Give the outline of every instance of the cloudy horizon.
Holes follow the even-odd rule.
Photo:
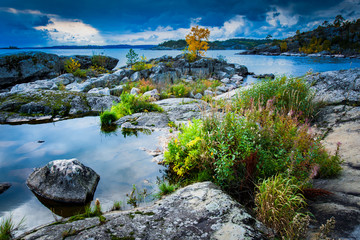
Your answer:
[[[104,45],[127,44],[135,45],[156,44],[169,40],[183,39],[190,30],[191,26],[197,25],[208,28],[211,30],[210,40],[224,40],[232,38],[253,38],[258,39],[265,38],[269,33],[275,38],[281,39],[295,34],[296,30],[308,31],[313,29],[325,21],[332,22],[336,15],[341,14],[345,19],[352,20],[360,18],[360,0],[324,0],[316,1],[306,0],[302,1],[290,0],[257,0],[251,1],[235,0],[214,1],[210,0],[176,1],[167,0],[153,1],[138,0],[128,1],[102,0],[100,5],[99,1],[89,0],[80,0],[76,1],[62,0],[45,1],[41,0],[2,0],[0,4],[0,47],[16,46],[21,47],[34,47],[64,45]]]

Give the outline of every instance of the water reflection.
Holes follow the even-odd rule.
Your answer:
[[[115,201],[126,202],[125,194],[131,192],[133,183],[140,189],[146,188],[149,192],[154,191],[156,177],[163,175],[159,172],[163,167],[151,162],[152,157],[138,148],[143,147],[156,150],[158,142],[157,138],[162,132],[152,132],[123,133],[119,128],[111,134],[100,133],[99,117],[88,117],[79,119],[74,119],[51,123],[35,125],[0,125],[0,182],[12,182],[12,187],[0,195],[0,217],[7,215],[11,212],[16,221],[25,216],[25,225],[29,228],[53,221],[56,215],[68,216],[68,211],[46,203],[46,205],[56,213],[53,213],[38,200],[26,186],[25,181],[34,168],[43,166],[52,160],[76,158],[85,165],[92,168],[101,176],[94,197],[99,199],[104,210],[109,210]],[[150,185],[144,182],[150,182]]]

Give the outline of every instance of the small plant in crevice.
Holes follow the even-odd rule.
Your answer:
[[[319,229],[319,232],[315,234],[315,239],[318,240],[327,239],[331,239],[327,237],[330,233],[332,231],[335,229],[335,224],[336,222],[334,217],[332,217],[326,221],[326,223],[321,225]]]
[[[94,217],[98,217],[100,221],[100,222],[104,222],[106,220],[102,215],[101,205],[99,200],[97,199],[96,199],[94,207],[86,206],[85,209],[84,213],[81,213],[73,216],[69,218],[69,222],[77,221],[78,220],[82,220],[86,218]]]
[[[161,197],[172,193],[180,186],[177,184],[172,184],[165,181],[163,181],[158,184],[159,192],[155,194],[156,199],[157,198],[161,198]]]
[[[113,211],[117,210],[121,210],[122,209],[121,204],[122,206],[122,202],[120,201],[115,201],[113,204],[113,206],[111,210]]]
[[[1,220],[0,227],[0,240],[8,240],[13,239],[14,235],[14,232],[22,228],[23,228],[24,223],[25,219],[24,218],[20,220],[20,221],[18,224],[14,223],[14,221],[12,217],[12,215],[5,217]]]
[[[69,229],[62,232],[62,236],[64,240],[65,238],[76,235],[78,232],[78,231],[74,229],[73,230],[71,226]]]
[[[135,184],[134,184],[132,188],[132,191],[128,194],[126,194],[127,198],[128,198],[127,203],[128,204],[135,208],[139,206],[140,202],[144,201],[148,194],[146,189],[145,188],[141,191],[138,190]]]

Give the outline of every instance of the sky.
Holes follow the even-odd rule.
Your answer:
[[[16,46],[21,47],[31,47],[66,45],[103,45],[126,44],[136,45],[147,44],[158,44],[167,40],[183,39],[190,31],[191,26],[199,25],[211,30],[210,40],[224,40],[232,38],[264,38],[269,34],[276,38],[282,39],[295,34],[296,30],[305,31],[312,30],[326,20],[332,22],[336,15],[340,14],[346,19],[352,20],[360,18],[360,0],[235,0],[151,0],[45,0],[0,0],[0,47]]]

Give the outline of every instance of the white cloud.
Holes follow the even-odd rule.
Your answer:
[[[186,34],[187,35],[190,31],[190,27],[195,25],[195,23],[199,22],[201,18],[191,19],[189,28],[182,28],[174,29],[168,26],[166,27],[160,26],[159,25],[155,31],[150,30],[141,32],[115,35],[111,34],[104,36],[106,39],[112,43],[123,44],[157,44],[169,40],[184,39]],[[220,27],[206,27],[211,31],[210,40],[221,40],[235,37],[239,37],[244,36],[250,33],[250,29],[252,25],[244,16],[238,15],[233,18],[227,21]],[[205,27],[207,26],[199,26],[201,27]]]
[[[267,12],[266,17],[266,19],[267,23],[275,27],[281,26],[282,27],[290,27],[298,23],[299,17],[299,15],[292,12],[291,9],[287,9],[281,8],[277,6],[273,6],[274,10]]]
[[[37,10],[25,9],[27,10],[20,10],[13,8],[0,8],[0,11],[10,13],[15,15],[20,14],[24,14],[38,16],[44,16],[48,17],[50,21],[44,26],[40,26],[32,27],[36,30],[45,32],[48,35],[50,44],[63,45],[63,44],[70,45],[89,45],[87,44],[101,45],[105,44],[105,41],[97,29],[77,19],[62,19],[59,15],[43,13]]]
[[[324,20],[334,20],[335,16],[341,14],[345,19],[350,20],[354,20],[359,17],[360,13],[360,0],[346,0],[339,2],[339,4],[330,8],[323,10],[318,11],[313,14],[320,17],[327,18]]]
[[[48,34],[50,39],[53,44],[65,44],[86,45],[90,44],[91,45],[101,45],[106,44],[104,40],[97,29],[88,24],[83,23],[81,20],[73,19],[63,19],[56,17],[51,17],[50,22],[45,26],[39,26],[34,28],[37,30],[44,31]]]

